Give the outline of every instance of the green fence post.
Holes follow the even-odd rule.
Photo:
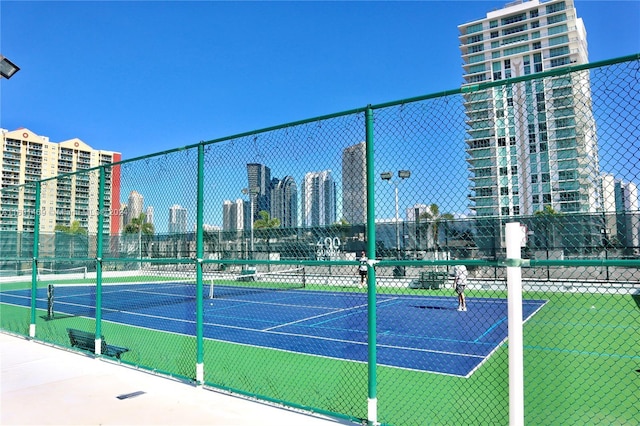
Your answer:
[[[95,312],[96,320],[96,332],[95,353],[100,355],[102,342],[101,339],[102,334],[101,330],[102,298],[102,268],[103,246],[104,202],[105,178],[105,171],[104,166],[99,168],[98,208],[98,216],[96,245],[96,308]]]
[[[197,234],[196,245],[196,290],[197,294],[196,301],[196,329],[197,351],[196,378],[196,382],[199,386],[204,383],[203,346],[203,274],[202,268],[204,252],[203,245],[203,218],[204,196],[204,143],[198,144],[198,164],[197,187],[197,219],[196,230]]]
[[[34,338],[36,334],[36,317],[37,285],[37,273],[38,275],[37,267],[39,252],[39,232],[40,214],[41,192],[41,183],[39,182],[35,182],[35,202],[33,240],[32,274],[31,303],[31,322],[29,332],[30,337]]]
[[[375,256],[375,226],[374,183],[375,179],[374,162],[374,146],[373,141],[374,137],[373,124],[374,126],[373,111],[370,105],[366,110],[366,144],[367,216],[366,236],[367,240],[367,257],[369,261],[367,278],[368,320],[368,412],[367,417],[369,424],[377,424],[377,391],[376,386],[377,378],[376,369],[377,359],[376,348],[377,344],[376,335],[377,331],[376,326],[376,282],[375,269],[373,268]]]

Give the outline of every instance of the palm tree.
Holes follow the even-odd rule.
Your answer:
[[[155,231],[153,223],[146,222],[146,215],[142,212],[138,217],[132,218],[130,222],[125,226],[124,231],[125,234],[136,234],[140,233],[148,236],[153,235]]]
[[[153,236],[155,229],[153,224],[146,221],[146,216],[143,212],[138,217],[132,218],[130,222],[124,228],[123,233],[131,235],[138,234],[139,255],[142,257],[142,235],[145,235],[146,237]]]
[[[420,215],[420,219],[427,221],[427,226],[431,228],[431,236],[433,240],[434,246],[434,251],[438,251],[439,245],[439,238],[440,224],[444,221],[449,220],[453,220],[454,216],[450,213],[446,213],[440,214],[439,208],[437,204],[434,203],[429,206],[428,210]]]
[[[267,245],[267,253],[271,252],[270,251],[269,247],[271,230],[280,227],[281,222],[279,218],[271,218],[268,211],[263,210],[258,213],[260,218],[255,221],[253,225],[255,229],[264,230],[264,233]]]

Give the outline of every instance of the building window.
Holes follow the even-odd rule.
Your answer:
[[[535,183],[534,184],[538,182],[538,175],[534,174],[533,174],[531,176],[531,183]]]
[[[502,19],[502,25],[508,25],[517,22],[523,21],[527,19],[526,14],[527,13],[518,13],[520,14],[513,15]]]
[[[501,187],[500,190],[500,194],[504,196],[505,195],[509,195],[509,188],[507,187]]]
[[[549,204],[550,202],[551,204],[551,194],[543,194],[543,203]]]
[[[499,32],[497,31],[492,31],[490,35],[490,36],[493,40],[493,38],[498,38],[499,36]]]
[[[569,54],[569,47],[567,46],[561,46],[563,47],[553,48],[549,50],[549,56],[551,57],[555,57]]]
[[[478,177],[487,177],[492,175],[492,169],[490,168],[483,168],[476,170],[476,171],[475,175]]]
[[[482,34],[478,34],[480,35],[475,35],[467,38],[467,44],[470,44],[477,43],[483,40],[483,38]]]
[[[551,14],[560,11],[565,10],[565,1],[546,6],[546,12],[547,14]]]
[[[509,208],[510,207],[502,207],[501,209],[502,215],[508,216],[510,211]]]
[[[566,21],[566,15],[565,13],[557,15],[548,17],[547,22],[548,25]]]
[[[529,12],[531,13],[529,14],[530,18],[535,18],[539,16],[539,11],[536,9]]]
[[[493,195],[493,189],[491,188],[477,188],[476,191],[476,196],[481,197],[489,197]]]
[[[564,57],[566,58],[553,59],[551,60],[550,65],[552,67],[557,67],[561,66],[568,65],[572,62],[571,61],[569,57]]]
[[[520,213],[519,206],[514,206],[513,210],[513,214],[515,215],[519,215]]]
[[[571,180],[575,179],[576,171],[572,170],[573,171],[559,171],[559,180]]]
[[[527,25],[525,24],[521,24],[523,25],[520,25],[508,28],[502,31],[503,35],[504,36],[516,33],[526,31],[527,29]]]
[[[554,27],[550,27],[547,32],[549,36],[557,34],[560,34],[568,32],[568,29],[566,24],[562,24]]]

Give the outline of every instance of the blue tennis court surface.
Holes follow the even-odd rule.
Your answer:
[[[214,299],[204,299],[204,338],[359,362],[367,362],[367,295],[363,293],[293,290],[244,292],[231,290],[225,295],[221,289]],[[468,312],[458,312],[456,297],[380,294],[377,298],[377,365],[468,377],[507,339],[507,300],[495,298],[468,298]],[[195,335],[195,296],[187,293],[186,286],[156,283],[152,285],[104,285],[103,290],[103,320],[168,332]],[[58,316],[95,316],[95,286],[74,286],[55,289],[55,311]],[[29,291],[0,292],[0,302],[29,307]],[[523,305],[523,320],[527,320],[545,304],[545,300],[524,300]],[[38,289],[38,308],[46,309],[47,297],[45,289]]]

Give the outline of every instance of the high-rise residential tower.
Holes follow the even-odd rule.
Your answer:
[[[187,229],[187,211],[185,207],[175,204],[169,208],[169,213],[168,230],[170,234],[182,234],[186,233]]]
[[[297,187],[294,177],[287,176],[281,180],[276,180],[277,184],[273,188],[271,192],[271,217],[276,218],[280,220],[281,227],[286,228],[298,227],[298,210]]]
[[[248,188],[250,197],[250,201],[253,205],[253,222],[259,217],[259,211],[265,210],[270,213],[270,198],[272,186],[271,183],[271,172],[270,168],[262,164],[256,163],[247,163]]]
[[[302,200],[302,227],[319,227],[333,224],[336,220],[336,185],[334,181],[330,170],[318,172],[312,172],[306,173],[303,181],[301,198]]]
[[[145,223],[154,224],[154,210],[153,206],[147,206],[145,210]]]
[[[130,192],[128,199],[126,213],[125,221],[125,225],[129,224],[134,219],[138,219],[143,212],[144,201],[144,197],[137,191],[134,190]]]
[[[61,175],[74,173],[67,178],[49,180],[41,184],[40,209],[40,232],[53,233],[57,225],[70,226],[72,222],[78,221],[80,226],[92,234],[97,232],[98,218],[98,173],[78,173],[84,170],[121,161],[121,153],[94,149],[81,140],[76,138],[57,143],[50,141],[48,137],[39,135],[25,128],[12,131],[0,129],[2,136],[2,148],[0,152],[1,184],[2,188],[29,183]],[[0,200],[0,230],[32,232],[34,228],[36,195],[33,187],[20,191],[3,191]],[[104,219],[102,232],[116,235],[120,231],[120,166],[105,167]]]
[[[223,231],[232,231],[245,229],[244,223],[245,213],[245,204],[249,204],[241,199],[238,199],[234,202],[226,199],[223,203]]]
[[[553,76],[468,92],[464,96],[468,127],[466,144],[471,174],[471,205],[478,217],[493,216],[530,215],[549,207],[558,212],[594,212],[602,209],[599,188],[599,167],[595,123],[592,111],[589,71],[579,71],[567,75]],[[504,8],[490,12],[482,19],[458,26],[464,73],[465,86],[529,75],[571,65],[588,63],[586,32],[572,0],[514,1]]]
[[[361,224],[366,223],[366,218],[367,214],[366,207],[367,203],[366,178],[366,146],[364,141],[355,145],[349,146],[343,150],[342,159],[342,217],[350,224]]]

